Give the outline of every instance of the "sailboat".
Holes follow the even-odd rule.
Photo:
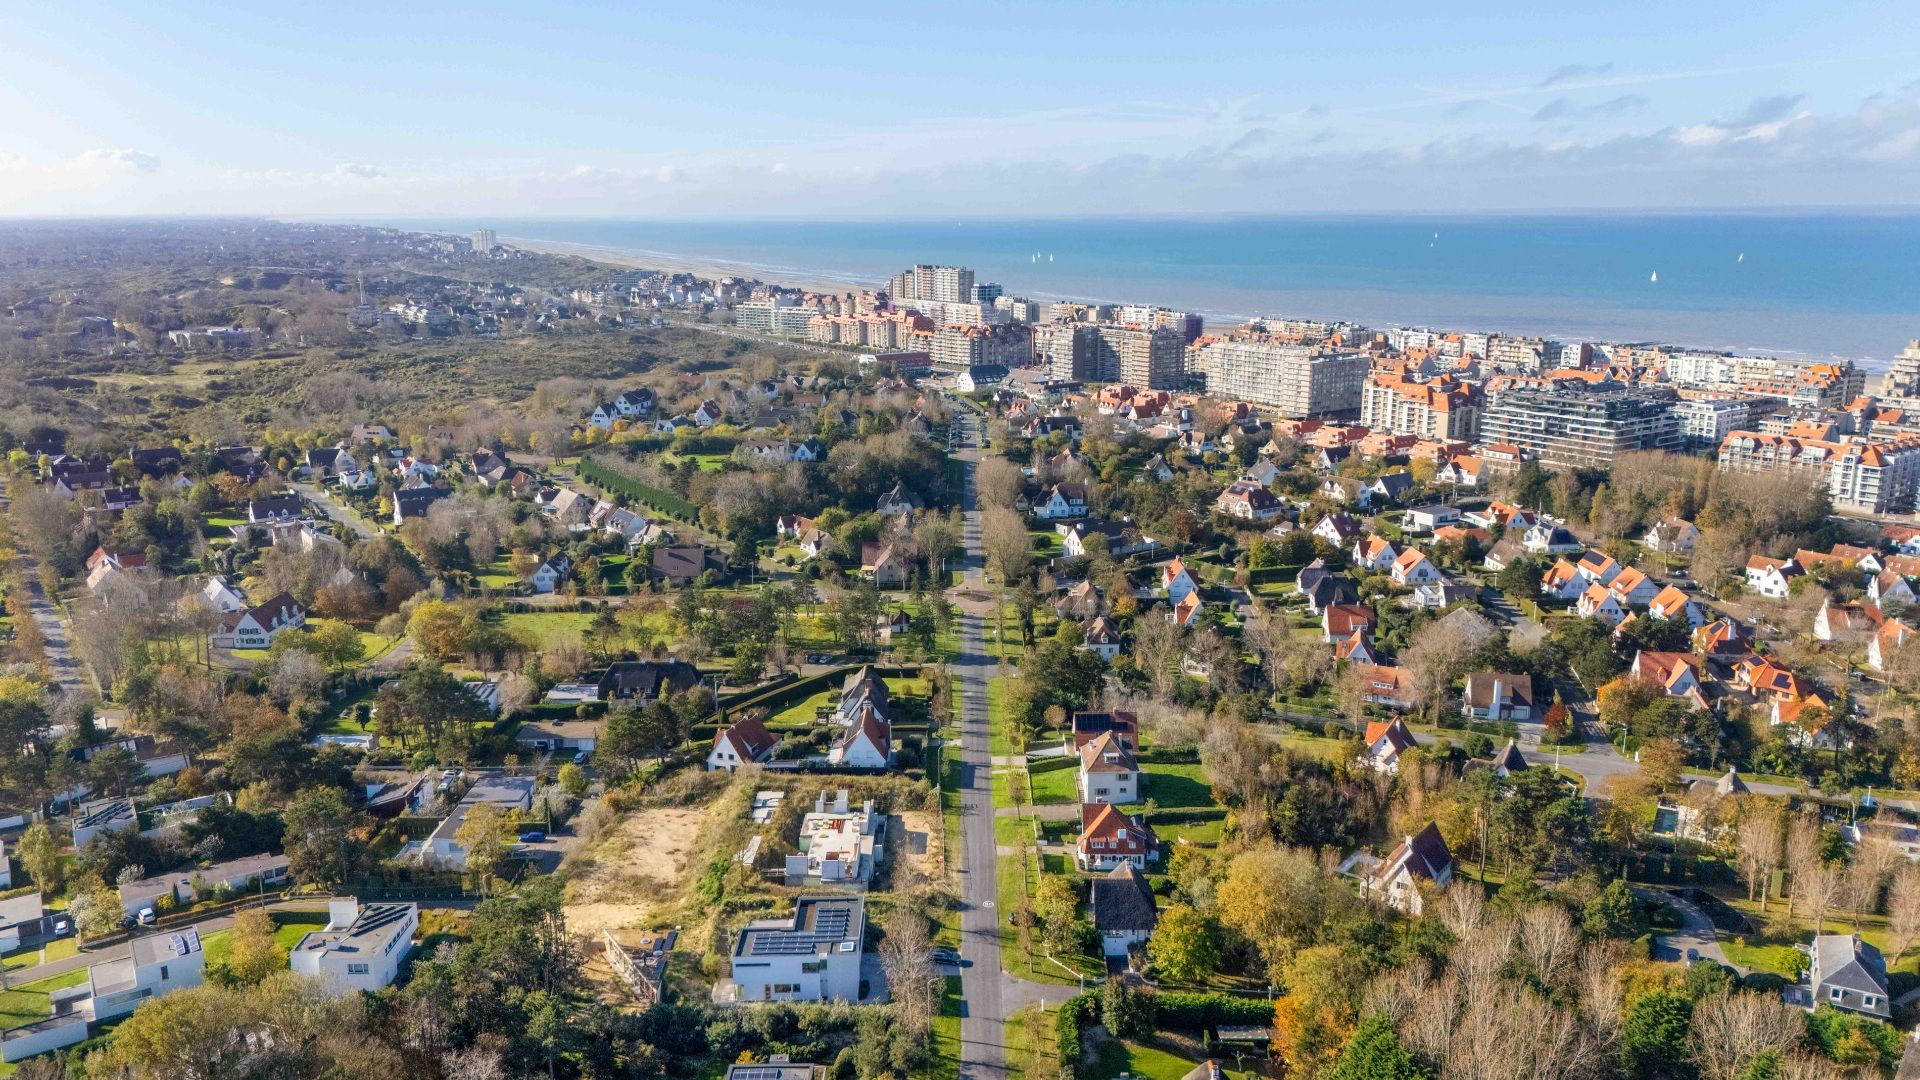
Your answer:
[[[1053,254],[1049,253],[1048,258],[1049,263],[1051,263],[1055,260]]]
[[[1650,283],[1658,283],[1658,277],[1657,270],[1651,274],[1650,279]]]
[[[1737,259],[1737,263],[1744,263],[1744,252],[1739,254]]]

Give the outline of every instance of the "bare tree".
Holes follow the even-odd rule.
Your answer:
[[[1033,541],[1026,528],[1025,521],[1017,512],[1003,508],[990,508],[982,515],[982,544],[990,565],[998,572],[1003,582],[1010,585],[1026,573],[1031,560]]]
[[[881,959],[896,1006],[896,1017],[910,1040],[921,1040],[929,1030],[937,998],[934,989],[938,976],[932,960],[926,917],[912,906],[903,906],[895,910],[886,927],[886,934],[880,946]]]
[[[1757,993],[1722,993],[1695,1003],[1688,1040],[1694,1059],[1706,1080],[1734,1080],[1744,1074],[1755,1058],[1768,1051],[1785,1053],[1797,1045],[1805,1030],[1804,1014],[1775,997]]]
[[[1749,900],[1759,899],[1762,910],[1766,909],[1773,871],[1780,865],[1783,849],[1783,835],[1780,807],[1775,803],[1754,798],[1747,798],[1738,829],[1737,867],[1749,890]]]
[[[1011,509],[1025,489],[1025,478],[1017,464],[997,456],[987,458],[979,463],[975,470],[976,491],[981,502],[988,508]]]
[[[1868,838],[1854,848],[1851,861],[1846,865],[1841,886],[1841,900],[1849,910],[1853,929],[1858,930],[1861,916],[1872,912],[1877,905],[1881,886],[1903,860],[1899,852],[1883,840]]]
[[[1910,864],[1901,868],[1894,877],[1888,898],[1891,956],[1896,962],[1908,952],[1920,936],[1920,868]]]
[[[1820,825],[1817,817],[1801,813],[1792,818],[1788,827],[1784,852],[1786,867],[1792,880],[1787,916],[1791,918],[1795,909],[1803,899],[1800,877],[1804,871],[1811,876],[1811,867],[1819,861],[1820,837]]]

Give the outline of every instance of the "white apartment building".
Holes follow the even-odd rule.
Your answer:
[[[1727,397],[1683,400],[1676,403],[1672,411],[1678,423],[1682,440],[1692,447],[1718,447],[1731,432],[1744,426],[1748,421],[1751,410],[1750,402],[1745,399]]]
[[[734,307],[735,324],[739,329],[755,333],[772,334],[777,333],[775,313],[783,309],[799,309],[798,297],[792,296],[778,296],[764,299],[744,301]],[[809,320],[814,313],[809,309],[805,315]],[[800,332],[805,333],[807,328],[803,325]]]
[[[859,1001],[864,931],[864,899],[858,896],[808,896],[799,898],[792,916],[752,921],[738,933],[732,953],[730,988],[733,1003],[744,1004],[778,1001]]]
[[[1485,359],[1496,366],[1517,368],[1529,371],[1545,370],[1548,362],[1551,343],[1543,339],[1500,335],[1488,339],[1486,346]]]
[[[330,899],[328,927],[306,934],[290,953],[290,968],[296,974],[328,981],[337,991],[378,990],[394,983],[419,927],[419,907],[412,903],[379,903],[363,905],[354,897]]]
[[[888,297],[897,304],[911,304],[917,301],[929,301],[959,304],[974,302],[975,278],[973,270],[965,267],[930,265],[922,264],[894,276],[889,280]]]
[[[1362,388],[1370,369],[1370,358],[1359,352],[1325,350],[1319,347],[1266,340],[1232,339],[1206,343],[1199,351],[1198,365],[1207,373],[1208,393],[1212,396],[1270,406],[1286,418],[1302,418],[1356,413],[1362,406]]]
[[[1906,513],[1915,510],[1916,494],[1920,494],[1920,437],[1909,437],[1895,440],[1864,444],[1849,441],[1833,460],[1829,481],[1829,492],[1835,507],[1877,514],[1893,512]]]
[[[865,885],[882,857],[885,816],[876,812],[873,799],[866,799],[861,809],[852,809],[848,790],[839,789],[830,803],[824,790],[817,796],[815,808],[802,819],[797,840],[800,851],[785,858],[785,883],[791,887],[811,885]]]

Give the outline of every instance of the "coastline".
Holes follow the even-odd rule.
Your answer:
[[[1171,295],[1158,294],[1144,280],[1136,291],[1117,275],[1076,282],[1063,279],[1038,287],[1007,271],[1008,291],[1037,300],[1091,303],[1156,303],[1200,314],[1210,333],[1265,315],[1351,321],[1375,327],[1400,326],[1471,330],[1565,341],[1612,342],[1659,341],[1676,348],[1808,360],[1851,360],[1871,375],[1885,371],[1891,355],[1915,335],[1910,317],[1878,313],[1862,317],[1797,313],[1790,304],[1769,305],[1769,299],[1754,295],[1738,306],[1684,305],[1625,307],[1618,296],[1569,297],[1565,302],[1497,291],[1400,291],[1388,286],[1298,288],[1282,283],[1270,288],[1231,281],[1209,283],[1194,276],[1176,283]],[[705,277],[742,277],[831,295],[885,286],[869,250],[841,252],[830,243],[812,245],[789,240],[759,258],[688,254],[707,249],[695,236],[680,235],[674,252],[634,243],[605,243],[590,235],[562,240],[532,235],[541,223],[523,220],[500,240],[524,250],[584,258],[607,266],[693,273]],[[1808,333],[1806,326],[1845,326],[1848,334]],[[857,271],[832,268],[842,257],[863,267]],[[667,233],[650,239],[672,243]],[[422,222],[395,226],[421,228]]]
[[[537,253],[574,256],[624,269],[662,270],[711,278],[746,277],[814,292],[837,293],[855,292],[874,287],[882,283],[840,280],[709,258],[705,259],[583,243],[545,240],[502,235],[499,242]]]

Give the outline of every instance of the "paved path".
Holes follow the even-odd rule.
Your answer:
[[[48,670],[53,683],[63,692],[83,694],[88,690],[82,667],[72,654],[69,631],[58,610],[46,595],[39,579],[39,567],[35,557],[22,548],[17,555],[17,560],[26,580],[32,616],[43,637]],[[6,477],[0,473],[0,514],[10,510],[10,498],[6,492]]]
[[[380,534],[360,517],[334,500],[330,494],[315,485],[307,483],[289,483],[290,488],[314,505],[318,507],[332,520],[346,527],[361,539],[372,539]]]

